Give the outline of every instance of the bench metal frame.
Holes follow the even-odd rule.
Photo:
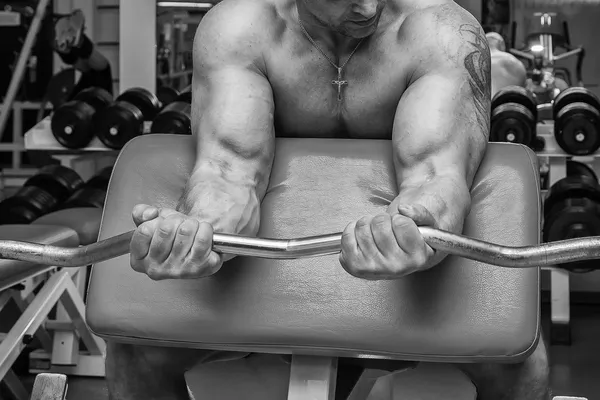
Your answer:
[[[58,270],[52,267],[42,271],[27,279],[23,290],[13,287],[0,292],[0,310],[4,308],[10,301],[14,301],[22,313],[8,333],[1,337],[0,346],[0,379],[17,400],[29,400],[29,394],[12,370],[12,366],[34,336],[39,340],[43,348],[42,352],[32,352],[33,360],[39,360],[39,354],[48,355],[46,366],[29,372],[58,372],[71,375],[83,375],[94,376],[93,372],[101,366],[104,375],[104,364],[105,342],[91,333],[85,322],[85,307],[82,294],[85,287],[87,267]],[[79,350],[80,338],[87,350],[86,355],[93,358],[95,362],[84,362]],[[57,306],[57,320],[48,321],[48,314]],[[54,337],[50,336],[49,330],[54,330]],[[39,293],[33,291],[39,288]],[[37,358],[34,353],[38,353]]]

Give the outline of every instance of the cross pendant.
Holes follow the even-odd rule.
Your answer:
[[[343,85],[348,85],[348,81],[342,79],[342,68],[338,67],[337,70],[338,70],[338,74],[337,79],[332,81],[332,85],[337,85],[338,98],[337,96],[338,101],[342,101],[342,89]]]

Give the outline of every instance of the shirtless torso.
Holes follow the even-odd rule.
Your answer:
[[[391,7],[384,15],[376,34],[364,40],[344,68],[343,79],[349,83],[342,87],[342,101],[338,101],[336,85],[332,84],[332,80],[337,78],[337,71],[313,45],[301,31],[295,6],[296,2],[292,0],[262,0],[278,11],[273,22],[281,26],[284,33],[266,57],[268,76],[274,90],[276,132],[278,136],[330,136],[345,135],[352,137],[390,138],[396,108],[402,94],[406,88],[409,72],[415,68],[411,63],[411,44],[400,38],[399,32],[407,14]],[[339,66],[346,61],[348,55],[337,61],[330,52],[329,56]],[[326,53],[325,46],[317,42]]]
[[[451,1],[443,0],[391,0],[386,4],[374,34],[364,39],[343,70],[343,79],[349,83],[342,87],[342,102],[337,99],[337,86],[331,83],[337,76],[337,70],[309,40],[301,28],[295,0],[258,0],[254,1],[234,0],[219,4],[213,11],[216,19],[222,22],[217,13],[228,19],[227,26],[248,30],[247,34],[256,36],[256,44],[262,48],[262,58],[256,66],[257,72],[266,76],[272,89],[274,105],[274,123],[276,136],[347,137],[390,138],[396,112],[400,98],[411,82],[417,79],[428,68],[421,61],[428,58],[432,42],[440,43],[438,51],[444,50],[443,31],[439,31],[439,19],[445,14],[447,24],[454,24],[454,30],[459,30],[466,41],[473,42],[475,53],[481,37],[471,16]],[[336,44],[315,38],[316,43],[336,65],[344,64],[357,42],[349,43],[347,50],[336,54],[331,50]],[[203,27],[207,30],[218,23],[211,20]],[[478,73],[474,64],[472,73]]]

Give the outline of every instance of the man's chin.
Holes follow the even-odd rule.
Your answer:
[[[377,26],[375,23],[374,25],[362,28],[360,27],[346,27],[343,32],[339,32],[343,35],[355,39],[363,39],[374,34],[377,30]]]

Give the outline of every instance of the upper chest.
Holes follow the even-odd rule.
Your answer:
[[[269,79],[273,89],[276,117],[280,129],[292,135],[299,135],[309,131],[318,136],[326,136],[333,131],[345,131],[351,136],[386,137],[390,135],[397,105],[407,85],[412,70],[412,61],[407,52],[391,37],[380,37],[375,40],[363,42],[351,58],[344,56],[339,60],[328,54],[330,60],[305,38],[297,36],[293,38],[283,39],[283,43],[274,47],[266,60]],[[340,78],[336,66],[343,66]],[[341,93],[341,101],[337,98]]]

